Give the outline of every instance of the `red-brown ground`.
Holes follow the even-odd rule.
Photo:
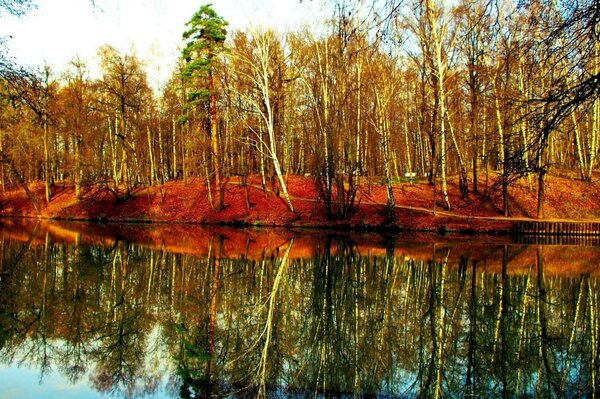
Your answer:
[[[462,200],[459,195],[456,179],[450,179],[449,186],[450,201],[453,208],[451,212],[444,212],[439,203],[433,215],[433,188],[424,181],[394,184],[394,190],[396,203],[395,220],[390,220],[385,213],[385,187],[379,183],[368,184],[363,180],[357,196],[357,210],[344,220],[327,221],[312,177],[288,176],[288,186],[296,212],[290,212],[282,199],[269,190],[265,194],[261,189],[259,176],[253,176],[248,179],[249,208],[245,200],[245,190],[237,178],[230,178],[225,185],[225,208],[217,213],[210,206],[205,183],[199,179],[191,179],[187,186],[180,181],[170,182],[160,187],[138,188],[133,191],[130,199],[118,202],[113,194],[101,186],[88,187],[84,191],[83,200],[77,201],[72,185],[55,183],[52,200],[48,203],[43,202],[43,186],[39,182],[31,186],[42,204],[41,214],[37,215],[31,202],[20,188],[0,195],[0,217],[39,217],[45,219],[91,220],[147,222],[254,225],[261,226],[356,228],[381,228],[392,227],[407,230],[432,231],[440,229],[459,231],[498,232],[510,230],[516,218],[535,218],[537,202],[535,180],[531,190],[524,179],[510,187],[511,218],[501,218],[502,197],[497,194],[490,197],[470,192],[469,198]],[[595,182],[590,183],[554,175],[547,178],[546,217],[550,219],[595,220],[600,219],[600,185]],[[481,180],[480,191],[484,191],[485,181]]]

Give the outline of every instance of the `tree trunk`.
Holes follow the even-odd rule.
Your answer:
[[[46,203],[49,203],[51,199],[51,189],[50,164],[49,157],[50,159],[49,141],[49,136],[48,127],[47,114],[43,114],[43,121],[44,139],[43,137],[44,145],[44,173],[45,193],[45,197]]]
[[[2,192],[3,194],[6,190],[6,181],[5,168],[3,164],[0,164],[0,183]],[[4,134],[2,130],[2,127],[0,125],[0,154],[4,154]]]
[[[261,184],[264,196],[266,197],[267,193],[266,175],[265,160],[265,156],[264,152],[267,150],[264,148],[263,137],[263,130],[262,126],[259,130],[259,135],[258,152],[260,163],[260,168]]]
[[[118,159],[117,152],[117,139],[115,133],[113,129],[112,121],[110,116],[107,116],[107,123],[109,138],[109,142],[111,153],[111,167],[113,188],[116,194],[118,187],[118,180],[119,180],[117,164],[118,164],[117,157]]]
[[[532,180],[531,175],[529,171],[529,141],[527,133],[528,129],[526,118],[527,111],[528,113],[526,102],[520,109],[520,116],[521,120],[520,127],[521,138],[523,147],[522,153],[522,157],[523,165],[525,169],[526,178],[528,186],[531,191],[532,185]],[[530,95],[526,92],[523,74],[523,67],[521,63],[519,66],[519,87],[522,95],[524,99],[528,99]]]
[[[269,143],[270,147],[271,157],[273,161],[274,169],[280,186],[282,190],[285,201],[288,208],[291,212],[294,212],[294,208],[289,194],[287,188],[287,184],[283,178],[283,174],[280,165],[276,150],[276,145],[274,129],[273,123],[272,114],[269,101],[267,100],[267,112],[271,117],[268,119],[272,122],[267,125],[267,129],[269,137]]]
[[[210,175],[207,162],[206,155],[206,151],[203,151],[203,162],[205,175],[205,179],[207,188],[207,195],[210,206],[214,209],[214,205],[211,187]]]
[[[436,79],[434,87],[434,96],[437,103],[438,115],[440,146],[439,150],[442,196],[444,208],[447,210],[451,209],[448,193],[447,185],[446,166],[446,140],[445,123],[446,119],[445,92],[444,82],[446,65],[443,60],[442,39],[444,28],[440,31],[436,19],[434,7],[430,0],[426,0],[426,15],[430,30],[431,38],[433,49],[432,71]]]
[[[598,149],[598,141],[600,134],[599,116],[600,110],[600,102],[597,97],[593,100],[592,111],[592,123],[591,134],[587,137],[591,137],[589,140],[588,173],[587,179],[591,181],[593,176],[593,170],[595,163],[596,153]],[[595,55],[594,59],[598,60],[600,45],[596,40],[595,51]],[[595,62],[594,72],[597,77],[600,72],[600,66],[598,62]]]
[[[499,95],[496,82],[496,76],[492,80],[492,85],[494,97],[494,107],[496,120],[496,124],[498,131],[498,164],[504,165],[504,159],[505,155],[504,146],[504,135],[505,137],[503,126],[500,109]],[[496,67],[499,68],[499,66]]]
[[[172,179],[176,179],[178,177],[177,158],[177,145],[176,124],[175,118],[176,117],[172,116],[172,150],[173,158],[171,176]]]
[[[503,161],[502,179],[503,201],[503,211],[504,217],[509,217],[509,200],[508,187],[509,183],[508,168],[508,146],[504,142],[502,146],[504,152]]]
[[[81,188],[82,173],[81,144],[81,136],[76,133],[74,139],[75,137],[75,155],[76,159],[75,176],[75,191],[76,197],[79,201],[82,197]]]
[[[537,218],[542,220],[545,216],[544,214],[545,192],[545,176],[546,172],[542,167],[538,174],[538,178],[537,213]]]
[[[407,96],[406,101],[405,115],[404,128],[405,149],[406,153],[407,173],[414,173],[412,162],[411,154],[410,149],[409,130],[409,108],[408,104],[410,104],[410,90],[407,84],[407,88],[406,92]],[[409,176],[411,184],[412,184],[412,178]]]
[[[593,176],[593,170],[595,165],[595,161],[596,155],[598,148],[598,141],[600,134],[599,121],[598,119],[600,111],[600,101],[597,99],[595,99],[592,106],[592,126],[590,134],[589,145],[588,167],[588,171],[587,180],[591,181]]]
[[[318,61],[319,71],[320,77],[322,109],[322,117],[319,122],[323,141],[322,143],[324,154],[324,195],[325,206],[327,215],[331,215],[332,211],[331,207],[332,193],[332,170],[330,154],[330,141],[328,132],[329,126],[329,88],[328,84],[329,68],[329,51],[328,42],[324,41],[324,56],[322,57],[318,45],[316,53]],[[316,173],[322,173],[320,170]]]
[[[467,167],[457,142],[454,129],[448,117],[448,124],[450,131],[453,144],[458,157],[459,163],[459,190],[461,194],[461,199],[466,199],[468,196],[468,188]]]
[[[191,122],[187,121],[182,127],[181,132],[181,143],[182,173],[184,185],[188,185],[188,177],[189,173],[188,168],[188,142],[187,137],[189,137],[190,123]],[[207,162],[207,160],[204,161]]]
[[[580,137],[580,132],[578,127],[578,123],[574,111],[571,114],[573,124],[573,128],[575,149],[576,156],[578,164],[579,172],[581,180],[586,180],[585,168],[585,164],[583,154]]]
[[[148,153],[149,159],[149,172],[150,186],[154,186],[156,178],[155,163],[153,151],[151,130],[150,132],[150,126],[147,126],[147,139],[148,147],[149,155]]]
[[[211,71],[209,74],[210,110],[211,148],[212,146],[213,165],[215,177],[215,185],[218,192],[218,202],[216,208],[217,211],[222,210],[224,206],[224,194],[221,180],[221,176],[219,154],[218,132],[217,127],[218,120],[217,119],[216,96],[214,92],[214,77]]]
[[[376,92],[375,94],[377,107],[376,111],[377,117],[377,129],[380,136],[380,142],[383,158],[384,178],[385,178],[387,202],[386,208],[389,218],[395,218],[395,200],[393,192],[391,170],[391,164],[389,146],[389,124],[386,111],[387,105],[387,101],[383,101],[380,94]]]
[[[469,63],[469,76],[470,98],[471,111],[470,114],[470,132],[474,143],[472,160],[473,174],[473,192],[478,194],[478,167],[479,145],[479,88],[478,75],[476,72],[477,57]]]
[[[125,115],[125,109],[124,100],[122,100],[121,110],[119,116],[119,131],[117,137],[119,137],[121,141],[121,154],[120,177],[125,187],[125,191],[124,196],[125,199],[129,198],[131,191],[131,187],[129,167],[128,153],[127,148],[127,137]]]
[[[156,169],[157,177],[160,176],[160,180],[162,184],[169,178],[166,172],[164,152],[162,127],[159,119],[158,126],[158,130],[159,136],[158,140],[159,154],[159,160],[158,165],[161,167]]]

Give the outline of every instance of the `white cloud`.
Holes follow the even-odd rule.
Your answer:
[[[100,45],[108,43],[124,53],[134,49],[139,57],[147,62],[149,78],[152,84],[164,81],[176,60],[185,24],[204,2],[190,0],[37,0],[38,8],[22,18],[6,17],[0,24],[0,35],[12,35],[9,45],[10,52],[19,62],[32,66],[41,66],[46,62],[57,72],[64,70],[70,60],[77,56],[87,61],[93,71],[97,62],[95,56]],[[230,23],[230,29],[243,29],[248,26],[269,26],[281,29],[288,29],[298,25],[303,21],[314,22],[321,8],[319,1],[280,0],[212,0],[213,8]]]

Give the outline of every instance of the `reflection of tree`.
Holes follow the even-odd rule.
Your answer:
[[[18,298],[18,279],[14,272],[24,256],[28,252],[31,243],[36,234],[38,225],[36,222],[35,227],[31,230],[25,243],[19,243],[7,240],[2,236],[0,241],[1,245],[0,272],[0,351],[4,348],[10,338],[18,334],[19,326],[19,322],[14,301]]]
[[[86,325],[85,317],[87,305],[87,293],[84,287],[82,264],[82,258],[79,246],[75,247],[75,259],[71,261],[72,274],[71,289],[67,288],[69,283],[65,284],[65,294],[69,296],[66,303],[70,306],[65,309],[67,311],[65,327],[66,327],[65,336],[66,339],[64,353],[61,357],[65,360],[64,372],[68,379],[73,383],[79,380],[86,371],[87,343],[86,330],[89,326]]]
[[[182,381],[180,392],[181,398],[202,397],[210,397],[215,389],[215,383],[213,375],[213,364],[215,332],[217,319],[217,300],[219,288],[220,260],[222,256],[222,238],[218,237],[218,253],[213,257],[211,256],[213,239],[216,237],[212,236],[210,241],[204,288],[210,283],[210,288],[205,289],[202,302],[204,306],[208,305],[208,313],[202,312],[199,316],[201,323],[192,327],[186,327],[185,323],[178,324],[178,329],[181,334],[180,354],[178,358],[178,374]],[[208,278],[208,271],[212,271],[212,278]]]
[[[312,313],[305,339],[310,350],[303,366],[303,375],[298,375],[300,385],[311,386],[320,393],[352,391],[360,392],[361,374],[368,370],[359,370],[359,357],[371,355],[373,348],[369,348],[364,339],[377,336],[377,330],[372,330],[365,338],[364,309],[365,298],[366,264],[356,253],[354,246],[345,239],[328,237],[322,249],[314,258],[311,313]],[[340,372],[333,373],[333,368]]]
[[[584,286],[587,281],[586,275],[581,275],[577,290],[577,299],[575,307],[575,312],[572,324],[571,333],[570,331],[568,342],[561,381],[560,390],[563,394],[566,390],[566,385],[573,360],[573,349],[577,332],[577,328],[580,321],[583,304],[583,300],[585,292]]]
[[[539,346],[539,350],[542,360],[543,372],[539,374],[544,376],[543,382],[540,378],[540,382],[546,385],[547,394],[553,396],[560,396],[560,388],[556,380],[556,371],[555,369],[556,359],[549,358],[553,355],[549,347],[553,338],[550,336],[548,324],[548,310],[549,300],[547,293],[544,271],[544,261],[543,248],[538,245],[537,252],[537,291],[538,289],[537,301],[540,333]]]
[[[140,292],[134,292],[137,279],[133,279],[128,268],[129,254],[127,244],[121,242],[115,249],[110,277],[110,289],[107,301],[110,305],[102,315],[105,324],[98,331],[99,344],[92,355],[97,363],[95,373],[92,379],[95,388],[101,392],[116,393],[129,397],[142,393],[146,394],[154,392],[158,386],[155,376],[149,375],[141,381],[141,376],[144,360],[147,328],[143,325],[144,311],[138,300]]]
[[[473,260],[472,262],[470,292],[468,303],[468,321],[469,327],[467,343],[467,350],[466,359],[467,365],[465,385],[465,397],[474,397],[477,391],[476,387],[481,384],[478,365],[477,348],[478,309],[477,292],[477,261]]]
[[[510,339],[509,329],[510,325],[509,314],[509,308],[510,304],[509,297],[511,288],[509,284],[508,271],[508,246],[504,245],[503,250],[503,254],[501,278],[500,299],[500,309],[498,323],[500,335],[501,348],[499,357],[497,361],[500,363],[500,378],[502,385],[502,398],[514,397],[514,393],[511,388],[510,377],[508,376],[512,355],[509,349]],[[493,356],[496,357],[496,352]]]
[[[533,251],[529,272],[512,273],[510,257],[526,248],[509,245],[488,253],[498,253],[497,264],[479,257],[457,256],[453,245],[433,246],[429,262],[402,254],[392,241],[384,254],[359,247],[344,237],[331,236],[323,240],[311,258],[297,259],[290,257],[298,242],[286,242],[275,257],[223,259],[221,238],[213,237],[209,256],[201,258],[182,254],[175,255],[120,241],[109,248],[85,245],[65,246],[40,237],[41,245],[0,241],[4,272],[0,281],[0,362],[29,364],[60,371],[72,381],[90,378],[96,389],[123,397],[156,392],[162,383],[170,395],[204,396],[217,395],[311,396],[366,395],[378,394],[393,397],[515,397],[594,397],[598,386],[598,279],[593,274],[574,277],[546,275],[544,249]]]
[[[598,308],[599,304],[599,288],[596,279],[593,283],[588,280],[587,283],[588,291],[587,289],[589,316],[589,335],[590,339],[589,346],[589,355],[590,359],[589,364],[589,368],[591,372],[589,384],[591,388],[593,398],[597,398],[600,383],[598,374],[600,361],[600,342],[598,338],[600,333]]]
[[[446,274],[446,265],[450,250],[446,248],[446,252],[440,265],[430,261],[428,267],[430,276],[429,287],[429,308],[425,314],[423,319],[428,319],[430,327],[431,353],[429,363],[427,367],[428,371],[427,375],[424,380],[421,390],[421,394],[429,397],[437,398],[442,396],[442,381],[444,362],[444,349],[446,342],[446,333],[445,329],[446,315],[446,310],[444,306],[445,298]]]
[[[264,305],[266,308],[266,319],[264,327],[258,339],[263,341],[262,345],[263,347],[260,353],[260,360],[257,369],[256,381],[258,386],[258,390],[257,397],[267,397],[266,385],[268,377],[267,372],[267,366],[269,363],[268,355],[271,348],[272,342],[274,318],[275,308],[280,304],[276,304],[276,298],[281,286],[285,281],[285,277],[288,266],[288,258],[290,250],[293,244],[293,238],[288,245],[284,254],[280,261],[273,283],[272,287],[268,295]]]

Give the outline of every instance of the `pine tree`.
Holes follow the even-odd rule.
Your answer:
[[[219,145],[217,125],[216,95],[214,81],[214,67],[218,56],[224,49],[227,22],[213,10],[210,4],[201,7],[186,25],[190,28],[184,32],[183,37],[186,41],[186,45],[182,52],[185,64],[182,76],[192,84],[188,95],[188,103],[193,106],[205,105],[208,100],[210,123],[210,131],[212,155],[215,180],[215,184],[219,192],[219,197],[216,209],[221,210],[224,204],[219,157]]]

